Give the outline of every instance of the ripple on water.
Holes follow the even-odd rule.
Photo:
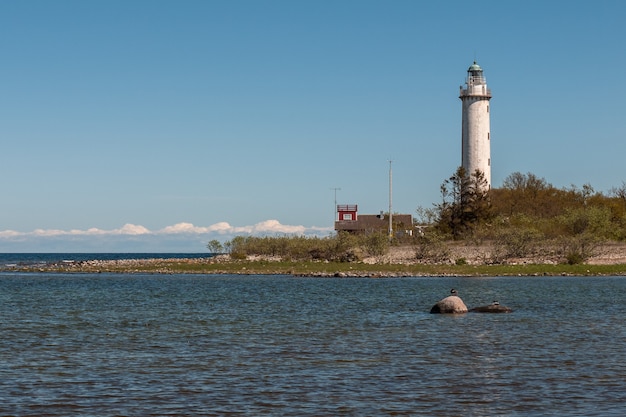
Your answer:
[[[0,385],[0,415],[237,415],[441,415],[620,415],[626,395],[626,376],[623,316],[625,287],[623,278],[482,278],[307,279],[282,277],[106,275],[0,275],[0,357],[4,373]],[[431,305],[455,287],[468,306],[484,305],[496,298],[516,311],[506,315],[472,314],[453,316],[428,314]]]

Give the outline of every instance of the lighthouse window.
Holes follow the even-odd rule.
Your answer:
[[[487,104],[487,113],[489,113],[489,107]]]
[[[488,140],[490,140],[490,132],[488,132],[487,137],[488,135]]]
[[[490,157],[488,160],[488,166],[492,165],[491,164]]]

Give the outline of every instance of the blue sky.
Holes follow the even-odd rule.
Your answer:
[[[533,173],[558,187],[587,184],[604,193],[626,181],[623,159],[626,152],[626,82],[626,3],[621,1],[484,1],[476,4],[465,1],[282,1],[274,0],[190,1],[66,1],[0,1],[0,144],[1,207],[0,212],[0,251],[202,251],[209,239],[227,240],[240,233],[324,233],[332,229],[335,187],[338,203],[358,204],[361,214],[388,210],[388,160],[393,160],[393,211],[414,214],[418,206],[430,207],[440,199],[439,186],[460,164],[461,103],[457,96],[472,60],[479,61],[491,90],[492,183],[497,188],[511,172]]]

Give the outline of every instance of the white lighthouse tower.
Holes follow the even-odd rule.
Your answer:
[[[460,87],[460,98],[462,102],[462,166],[465,170],[467,175],[473,174],[476,170],[480,170],[484,175],[489,189],[491,185],[490,131],[490,114],[489,101],[491,97],[491,92],[488,87],[481,67],[475,62],[469,67],[465,87]]]

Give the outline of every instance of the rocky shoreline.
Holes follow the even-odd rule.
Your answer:
[[[599,249],[596,254],[584,265],[589,268],[574,270],[563,265],[550,252],[528,258],[510,259],[486,272],[477,272],[472,268],[486,265],[485,261],[493,249],[489,245],[477,246],[459,245],[451,248],[449,261],[438,264],[417,261],[414,247],[393,247],[386,256],[367,258],[358,263],[333,264],[322,262],[312,263],[284,262],[279,258],[251,257],[245,260],[233,260],[228,255],[200,258],[171,258],[100,260],[73,261],[67,260],[42,264],[32,264],[4,266],[3,271],[49,273],[118,273],[135,274],[140,273],[163,274],[230,274],[249,275],[254,274],[303,276],[324,278],[329,277],[368,277],[372,278],[422,276],[467,276],[503,274],[501,267],[507,266],[506,275],[532,276],[581,274],[599,275],[606,274],[599,267],[624,264],[624,268],[615,268],[608,272],[612,275],[626,275],[626,244],[613,243]],[[454,259],[463,259],[463,265],[455,265]],[[542,269],[531,268],[531,266],[546,266]]]
[[[277,267],[281,261],[267,261],[262,263],[257,259],[252,259],[245,261],[232,261],[226,257],[221,257],[160,259],[162,258],[141,259],[65,261],[34,265],[14,265],[3,269],[7,271],[17,272],[62,273],[116,273],[137,274],[141,273],[162,274],[209,274],[264,275],[286,275],[326,278],[337,277],[402,277],[415,276],[415,273],[382,271],[378,272],[350,271],[327,271],[299,272],[294,270],[286,271]]]
[[[458,246],[448,262],[437,264],[418,262],[412,247],[395,247],[385,256],[365,259],[361,262],[349,263],[307,262],[287,262],[277,258],[253,257],[243,260],[233,260],[227,255],[202,258],[172,258],[97,260],[74,261],[67,260],[42,264],[17,264],[3,267],[3,271],[39,273],[64,273],[187,274],[286,275],[326,278],[335,277],[361,277],[376,278],[399,277],[487,276],[502,275],[536,276],[555,275],[626,275],[626,245],[613,244],[609,247],[604,248],[584,265],[573,266],[565,265],[546,255],[540,257],[510,260],[502,265],[485,266],[484,257],[493,248]],[[464,261],[463,265],[456,264],[452,261],[461,257]],[[617,266],[607,271],[606,266]]]

